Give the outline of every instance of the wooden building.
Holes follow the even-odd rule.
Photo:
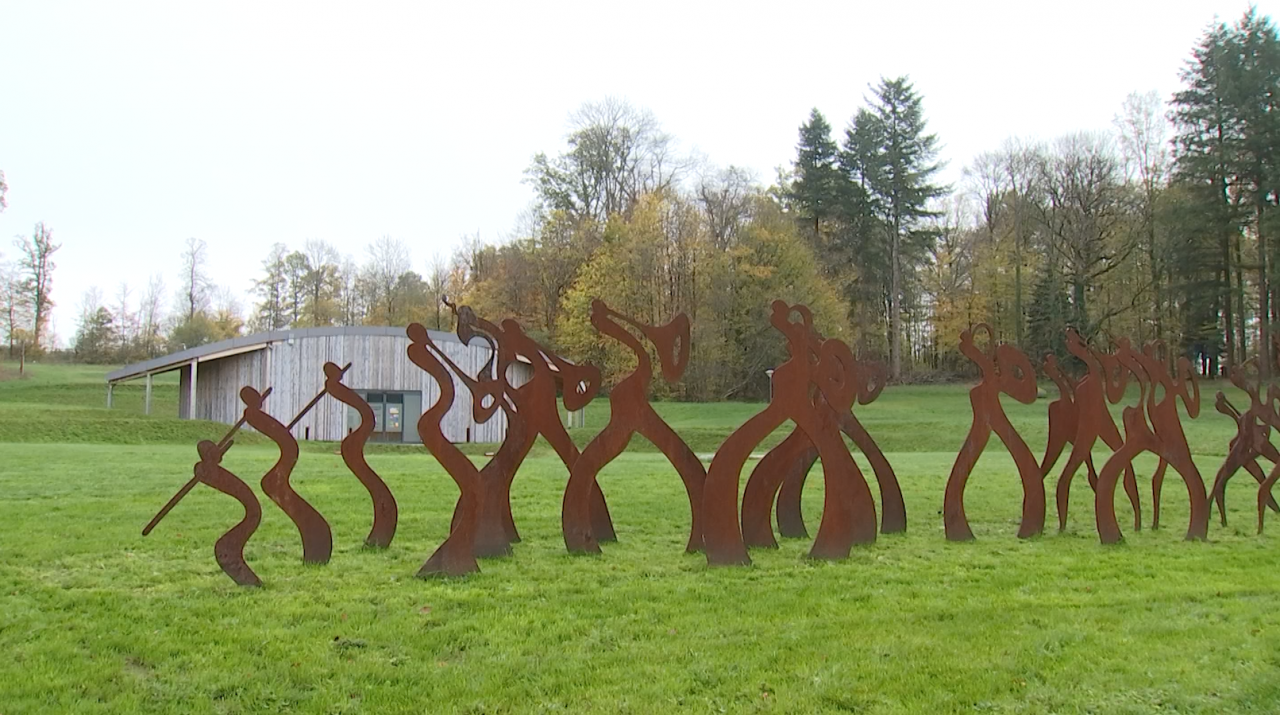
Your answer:
[[[324,387],[324,363],[352,364],[342,381],[371,403],[377,418],[377,429],[371,440],[390,442],[420,442],[415,426],[423,410],[433,405],[441,393],[433,378],[407,359],[409,341],[403,328],[358,326],[292,329],[234,338],[130,365],[107,375],[109,407],[113,385],[138,378],[146,381],[146,411],[150,413],[152,377],[163,372],[180,371],[179,417],[235,424],[244,409],[238,393],[242,386],[273,390],[265,405],[266,411],[285,424]],[[506,434],[506,420],[501,411],[483,425],[473,420],[471,392],[455,377],[455,403],[441,424],[446,437],[455,442],[500,442]],[[292,431],[298,439],[337,441],[359,424],[359,414],[328,395]],[[452,333],[429,331],[433,341],[462,369],[474,377],[490,357],[490,349],[478,339],[467,347]],[[509,367],[508,380],[517,387],[531,377],[531,366],[521,363]]]

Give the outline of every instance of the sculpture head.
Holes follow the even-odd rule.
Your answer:
[[[242,402],[248,407],[256,409],[260,409],[264,398],[257,390],[250,386],[245,386],[240,389],[239,395]]]
[[[424,344],[429,342],[429,335],[427,329],[419,323],[414,322],[409,324],[406,328],[406,335],[414,344]]]
[[[216,463],[221,459],[222,453],[217,444],[209,440],[200,440],[197,445],[197,450],[202,462],[211,462]]]
[[[339,381],[343,378],[344,373],[341,367],[332,362],[326,362],[323,368],[323,370],[327,380]]]

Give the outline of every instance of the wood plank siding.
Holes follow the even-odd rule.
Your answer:
[[[196,381],[197,418],[231,424],[239,419],[243,409],[238,390],[246,384],[260,390],[274,388],[266,403],[267,412],[285,424],[324,386],[323,364],[330,361],[339,365],[352,364],[342,382],[360,392],[420,392],[423,411],[437,402],[441,392],[433,379],[409,360],[406,351],[410,341],[402,334],[324,334],[319,330],[298,330],[290,337],[268,342],[260,349],[198,362]],[[485,424],[476,424],[472,418],[472,403],[470,391],[455,377],[455,400],[441,427],[450,441],[501,442],[506,432],[506,421],[501,412]],[[339,440],[346,435],[347,407],[332,397],[326,397],[292,430],[297,439]],[[466,347],[449,334],[432,332],[433,339],[459,367],[474,377],[489,357],[490,350],[482,342]],[[179,417],[189,418],[190,365],[181,367]],[[531,368],[523,363],[510,368],[508,377],[514,385],[523,385],[531,377]],[[417,413],[402,415],[406,441],[417,441]]]

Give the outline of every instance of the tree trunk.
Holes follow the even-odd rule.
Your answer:
[[[1244,273],[1240,236],[1236,233],[1232,238],[1234,253],[1235,273],[1236,323],[1235,327],[1236,333],[1236,350],[1237,356],[1242,362],[1247,359],[1248,352],[1246,330],[1246,318],[1247,314],[1245,300]]]
[[[1265,198],[1260,191],[1258,197],[1255,201],[1255,218],[1258,243],[1258,252],[1259,336],[1258,344],[1260,375],[1262,380],[1267,380],[1271,372],[1270,310],[1269,306],[1270,290],[1266,238],[1263,228],[1263,215],[1265,203]]]
[[[891,375],[894,380],[900,379],[901,373],[901,343],[900,266],[900,222],[895,216],[893,233],[891,237],[891,275],[890,298],[890,345]]]
[[[1085,335],[1091,335],[1092,331],[1088,324],[1088,318],[1086,300],[1086,294],[1087,276],[1080,274],[1073,276],[1073,300],[1075,305],[1077,329]]]
[[[1024,321],[1022,294],[1022,217],[1021,197],[1015,194],[1014,217],[1015,265],[1015,294],[1014,298],[1015,326],[1015,333],[1016,341],[1018,349],[1024,349]]]
[[[1163,308],[1162,291],[1160,283],[1159,257],[1157,252],[1154,207],[1155,198],[1149,192],[1147,206],[1148,249],[1152,287],[1153,309],[1153,327],[1154,337],[1158,340],[1165,340],[1163,328],[1162,313]],[[1173,358],[1174,350],[1169,350],[1169,359]]]

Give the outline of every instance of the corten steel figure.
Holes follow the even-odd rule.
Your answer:
[[[517,359],[523,358],[531,365],[533,373],[529,381],[519,387],[507,385],[507,392],[516,411],[525,423],[525,439],[530,447],[538,435],[543,436],[571,473],[580,453],[561,420],[557,407],[557,383],[562,384],[563,404],[571,412],[585,407],[597,394],[600,381],[600,371],[592,365],[574,365],[548,350],[526,335],[516,320],[506,319],[501,322],[501,342],[505,342]],[[588,496],[592,534],[597,542],[617,540],[604,496],[598,484],[594,483]],[[507,482],[507,500],[514,469]]]
[[[345,437],[340,443],[340,451],[346,465],[366,489],[371,497],[373,508],[373,520],[371,530],[365,540],[367,546],[384,549],[391,543],[396,531],[398,519],[398,509],[396,501],[388,486],[368,464],[364,456],[364,447],[375,428],[375,416],[372,409],[362,397],[341,382],[346,369],[328,361],[323,368],[326,377],[324,390],[331,396],[356,410],[361,418],[360,426]]]
[[[519,541],[510,509],[509,493],[511,478],[531,446],[531,440],[526,439],[525,421],[514,410],[507,395],[506,370],[515,356],[497,339],[499,330],[487,322],[476,318],[469,308],[463,306],[454,310],[459,319],[457,335],[467,345],[476,336],[488,343],[491,349],[490,359],[474,379],[454,363],[428,336],[415,329],[410,338],[416,345],[411,345],[410,360],[435,377],[434,361],[439,361],[461,380],[471,393],[473,415],[476,423],[484,423],[501,409],[507,420],[507,430],[503,441],[493,457],[477,474],[475,500],[459,500],[452,515],[450,534],[462,530],[469,519],[474,519],[474,532],[470,537],[474,557],[502,556],[512,554],[511,544]],[[466,476],[474,467],[468,459],[464,465],[450,450],[449,461],[440,462],[455,480],[467,480]],[[442,420],[447,411],[441,400],[430,414]],[[424,422],[425,414],[419,421],[419,433],[429,428]],[[436,377],[443,394],[445,374]]]
[[[653,366],[646,348],[622,323],[639,331],[656,349],[663,378],[670,383],[678,380],[686,368],[690,352],[690,327],[687,315],[680,313],[664,326],[647,326],[610,309],[602,300],[592,300],[590,319],[597,330],[629,347],[636,356],[637,365],[634,371],[615,386],[609,396],[611,414],[608,424],[588,445],[572,465],[562,507],[562,529],[567,549],[576,553],[599,553],[600,547],[591,530],[590,498],[600,470],[623,451],[637,432],[657,446],[680,475],[690,503],[691,525],[685,552],[692,553],[702,550],[702,505],[705,471],[699,459],[679,436],[657,413],[648,401],[648,389],[653,377]]]
[[[440,398],[418,419],[417,428],[423,442],[459,486],[460,494],[454,522],[449,535],[418,571],[418,577],[438,575],[458,576],[479,571],[475,553],[475,538],[483,492],[480,473],[470,459],[445,437],[440,426],[441,421],[453,405],[455,394],[454,385],[449,371],[433,352],[439,352],[422,325],[413,322],[405,331],[411,342],[408,351],[409,359],[433,377],[440,390]],[[498,525],[496,541],[507,544],[500,522],[493,522]]]
[[[1025,404],[1033,404],[1037,395],[1035,375],[1028,358],[1014,346],[997,342],[989,325],[982,323],[962,332],[960,340],[960,351],[981,368],[982,381],[969,392],[973,413],[973,423],[948,479],[944,500],[944,526],[947,539],[953,541],[974,540],[964,509],[963,498],[968,479],[993,431],[1003,442],[1018,468],[1023,489],[1022,517],[1018,537],[1025,538],[1040,534],[1043,530],[1046,509],[1044,483],[1037,463],[1024,441],[1009,421],[999,401],[1001,391]],[[985,353],[974,343],[973,333],[984,330],[990,339]]]
[[[1265,508],[1269,506],[1276,511],[1276,504],[1272,496],[1272,489],[1277,481],[1280,480],[1280,463],[1277,463],[1267,477],[1259,486],[1257,497],[1257,510],[1258,514],[1257,527],[1257,534],[1262,535],[1264,526]],[[1280,415],[1274,407],[1280,400],[1280,388],[1273,384],[1268,387],[1267,410],[1263,418],[1272,426],[1280,430]]]
[[[490,344],[493,354],[480,379],[473,380],[459,373],[459,377],[473,393],[473,411],[478,422],[484,421],[489,413],[502,409],[508,420],[507,435],[492,461],[482,471],[482,488],[487,491],[482,507],[477,542],[478,555],[495,555],[487,550],[490,518],[498,518],[506,532],[506,543],[501,553],[510,553],[509,544],[521,541],[511,512],[510,491],[516,472],[539,434],[546,438],[570,470],[579,452],[562,425],[555,404],[557,383],[563,383],[564,404],[570,411],[580,409],[593,399],[599,386],[599,372],[593,366],[576,366],[545,350],[524,334],[518,323],[507,319],[500,327],[480,318],[467,306],[456,306],[446,302],[458,318],[457,334],[465,345],[474,337],[480,337]],[[598,541],[612,541],[616,538],[603,494],[597,483],[592,489],[591,506],[592,531]],[[511,386],[506,379],[506,368],[521,357],[533,367],[532,380],[518,388]],[[457,373],[456,366],[445,360]]]
[[[303,562],[321,564],[329,562],[332,551],[332,535],[329,525],[320,513],[292,488],[289,482],[292,470],[296,464],[299,452],[297,443],[290,430],[324,395],[323,390],[286,426],[261,409],[261,395],[253,388],[245,385],[239,393],[245,406],[244,417],[249,425],[275,442],[280,451],[280,457],[261,479],[261,487],[271,500],[293,521],[299,532],[303,547]]]
[[[228,470],[221,466],[221,460],[233,444],[232,437],[245,422],[243,416],[217,444],[207,440],[199,441],[197,448],[201,460],[194,466],[194,476],[160,511],[141,532],[146,537],[155,527],[197,483],[202,482],[234,498],[241,503],[245,511],[245,517],[216,541],[214,551],[216,561],[225,573],[240,586],[261,586],[262,582],[245,561],[243,551],[246,543],[259,526],[262,513],[260,503],[249,486]],[[264,399],[271,393],[269,388],[260,397]]]
[[[1124,445],[1108,461],[1100,473],[1095,499],[1095,513],[1100,540],[1105,544],[1116,543],[1123,538],[1116,520],[1114,505],[1115,491],[1121,468],[1145,450],[1162,458],[1182,475],[1188,491],[1191,511],[1186,539],[1190,540],[1207,538],[1208,504],[1203,481],[1191,457],[1176,407],[1176,399],[1181,398],[1189,416],[1194,419],[1199,412],[1199,388],[1188,359],[1180,358],[1178,362],[1178,380],[1173,380],[1152,345],[1144,352],[1133,351],[1127,339],[1117,339],[1116,357],[1124,368],[1139,381],[1140,407],[1125,407],[1123,415],[1126,432]],[[1161,474],[1158,470],[1152,481],[1157,515]],[[1141,404],[1145,404],[1151,423],[1149,428]]]
[[[741,524],[744,542],[748,547],[776,548],[778,544],[772,531],[771,512],[776,508],[778,531],[784,538],[808,538],[809,534],[800,508],[803,487],[809,472],[818,460],[818,450],[797,426],[777,445],[765,453],[750,473],[743,491]]]
[[[742,506],[742,525],[744,542],[749,547],[775,548],[777,544],[772,532],[769,513],[776,495],[779,532],[785,537],[808,537],[801,510],[801,498],[805,481],[818,456],[817,450],[801,430],[794,429],[783,441],[767,453],[752,471],[744,490]],[[840,428],[866,456],[876,477],[881,497],[881,534],[906,532],[905,505],[896,475],[883,453],[852,411],[852,399],[846,404],[826,405],[826,409],[833,409]],[[882,363],[857,360],[847,378],[855,387],[857,404],[867,405],[878,397],[887,380],[887,371]],[[822,339],[815,331],[810,348],[815,355],[820,349]]]
[[[1107,407],[1108,375],[1117,376],[1115,401],[1119,401],[1127,388],[1126,372],[1116,373],[1114,359],[1109,355],[1091,349],[1074,329],[1067,328],[1067,349],[1087,366],[1087,372],[1073,388],[1075,419],[1074,430],[1065,433],[1073,447],[1066,466],[1058,479],[1055,496],[1060,532],[1066,529],[1070,497],[1070,487],[1076,472],[1083,463],[1086,467],[1090,488],[1096,490],[1097,475],[1092,456],[1093,448],[1099,438],[1114,451],[1119,449],[1123,441]],[[1141,513],[1139,493],[1133,468],[1130,464],[1124,471],[1124,487],[1133,508],[1135,529],[1141,529]],[[1046,476],[1053,467],[1061,450],[1054,451],[1054,405],[1049,406],[1050,427],[1049,448],[1042,463],[1041,473]],[[1062,390],[1055,359],[1052,369],[1046,358],[1046,370]]]
[[[1074,440],[1078,431],[1079,411],[1076,402],[1074,383],[1069,376],[1064,375],[1058,365],[1056,356],[1051,353],[1044,356],[1043,371],[1055,384],[1059,393],[1059,398],[1048,405],[1048,435],[1045,453],[1040,465],[1042,477],[1046,476],[1056,463],[1068,443],[1074,444]],[[1096,472],[1090,456],[1088,460],[1088,478],[1091,486],[1096,486]]]
[[[811,312],[803,305],[790,306],[781,300],[772,302],[771,324],[787,337],[789,357],[773,374],[774,389],[771,403],[727,438],[711,462],[704,488],[704,542],[709,565],[750,564],[750,559],[740,530],[738,507],[738,487],[741,470],[754,447],[788,419],[800,427],[817,447],[824,466],[825,489],[823,515],[814,544],[809,553],[810,558],[836,559],[847,557],[854,543],[873,543],[876,538],[876,515],[873,495],[841,437],[834,410],[816,408],[809,387],[813,384],[820,398],[837,405],[852,401],[856,386],[848,378],[855,360],[847,346],[837,339],[823,342],[816,365],[810,361]],[[800,315],[800,323],[790,320],[793,313]]]
[[[1271,405],[1260,398],[1260,386],[1256,371],[1258,359],[1254,358],[1231,370],[1230,381],[1250,397],[1250,406],[1242,415],[1220,390],[1217,394],[1215,408],[1221,413],[1230,417],[1237,423],[1238,433],[1230,442],[1229,453],[1217,473],[1210,492],[1210,499],[1217,502],[1222,526],[1226,527],[1225,490],[1228,480],[1243,466],[1261,486],[1267,478],[1257,460],[1258,456],[1274,463],[1280,463],[1280,454],[1269,441]],[[1274,501],[1268,498],[1267,505],[1274,510],[1280,510]]]

